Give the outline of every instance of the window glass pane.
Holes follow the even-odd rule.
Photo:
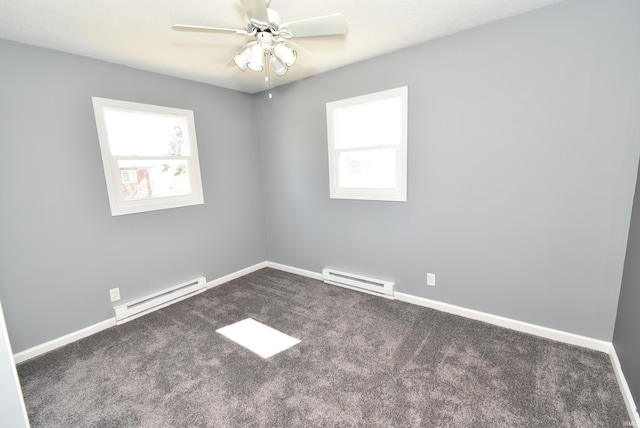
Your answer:
[[[330,195],[331,199],[351,199],[393,201],[407,201],[407,130],[408,88],[407,86],[326,103],[328,136]]]
[[[115,156],[170,156],[174,155],[189,156],[188,131],[187,122],[184,117],[111,109],[104,109],[104,115],[111,153]]]
[[[118,164],[121,174],[121,181],[123,196],[125,200],[132,200],[158,198],[186,195],[191,194],[191,189],[188,171],[188,163],[184,160],[151,160],[138,159],[134,160],[119,160]]]
[[[402,128],[402,112],[401,99],[396,97],[336,109],[334,118],[335,122],[335,148],[348,148],[369,147],[383,145],[397,145],[401,144]]]
[[[339,155],[338,165],[339,171],[339,188],[384,189],[392,189],[396,187],[396,182],[397,178],[396,171],[396,149],[384,149],[342,152]]]
[[[131,184],[138,183],[138,174],[136,169],[128,170],[122,169],[120,170],[121,174],[122,183],[125,184]]]

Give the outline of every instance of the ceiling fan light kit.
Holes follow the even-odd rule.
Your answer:
[[[249,59],[247,64],[248,68],[254,71],[258,72],[262,72],[264,69],[264,62],[265,50],[260,44],[256,44],[250,47],[250,54]]]
[[[256,33],[256,41],[248,44],[234,57],[234,61],[240,70],[244,71],[248,68],[254,71],[261,72],[265,69],[265,57],[267,57],[270,65],[278,76],[282,76],[287,72],[288,68],[296,62],[297,54],[294,50],[286,46],[286,40],[280,38],[276,38],[268,31]]]
[[[288,69],[297,62],[297,52],[287,45],[288,39],[294,38],[327,36],[345,34],[349,31],[346,19],[340,14],[323,16],[285,23],[281,23],[280,15],[274,10],[269,7],[271,0],[240,0],[246,11],[246,24],[245,29],[235,29],[186,25],[175,25],[171,27],[177,31],[232,34],[256,38],[243,46],[233,59],[238,68],[243,72],[248,68],[253,71],[262,72],[266,70],[268,79],[269,70],[273,70],[276,75],[281,76],[287,73]]]
[[[288,69],[288,68],[279,61],[278,60],[274,55],[270,55],[269,58],[269,65],[272,70],[279,76],[285,75]]]
[[[288,67],[290,67],[295,64],[297,57],[297,52],[283,43],[279,43],[274,46],[273,52],[276,57],[280,60]]]
[[[234,61],[238,68],[243,71],[247,69],[248,63],[249,60],[251,55],[251,51],[250,47],[245,47],[234,57]]]

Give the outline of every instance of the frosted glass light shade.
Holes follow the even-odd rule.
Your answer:
[[[250,48],[245,48],[234,57],[234,61],[239,68],[243,71],[247,70],[247,66],[251,53],[251,52]]]
[[[275,55],[288,67],[289,67],[296,63],[297,55],[296,51],[281,43],[275,45],[273,50]]]
[[[277,59],[274,55],[270,55],[269,58],[269,63],[271,67],[272,70],[279,76],[285,75],[288,69],[288,68]]]
[[[247,64],[250,69],[258,72],[263,71],[264,67],[264,51],[263,47],[257,44],[250,47],[250,56],[249,60]]]

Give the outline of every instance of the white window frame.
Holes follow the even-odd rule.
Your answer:
[[[189,110],[124,101],[96,97],[92,97],[92,99],[108,194],[112,216],[130,214],[204,204],[193,111]],[[189,156],[114,156],[111,151],[105,118],[104,110],[116,110],[165,116],[176,116],[186,120],[188,137],[185,143],[189,144]],[[122,175],[117,161],[126,159],[182,160],[187,163],[191,193],[186,195],[173,196],[131,200],[125,200],[122,189]]]
[[[407,128],[408,106],[408,86],[388,90],[351,98],[327,103],[326,107],[327,115],[328,145],[330,189],[330,198],[335,199],[375,200],[384,201],[407,201]],[[399,144],[365,146],[359,145],[355,148],[336,148],[336,141],[336,112],[341,109],[393,98],[400,98],[401,118]],[[346,151],[364,151],[377,149],[396,149],[396,188],[339,188],[339,163],[340,154]]]

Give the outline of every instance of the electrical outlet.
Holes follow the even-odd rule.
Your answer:
[[[427,273],[427,285],[436,287],[436,275],[433,273]]]
[[[115,289],[110,289],[109,291],[111,302],[114,302],[120,300],[120,295],[119,288],[113,288]]]

